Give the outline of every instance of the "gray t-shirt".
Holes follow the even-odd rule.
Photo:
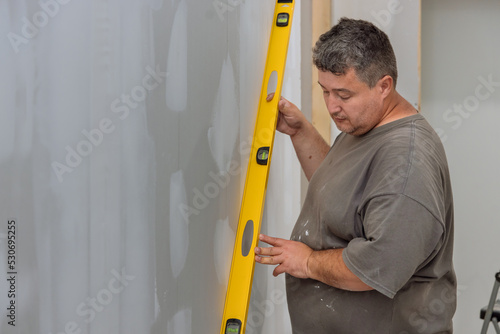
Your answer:
[[[453,241],[453,200],[446,157],[440,139],[421,114],[416,114],[378,127],[359,137],[343,133],[338,136],[325,159],[311,179],[304,205],[292,233],[291,240],[301,241],[315,250],[343,248],[343,261],[353,273],[374,290],[365,292],[355,292],[338,289],[311,279],[300,279],[287,275],[287,299],[294,334],[363,334],[452,333],[452,319],[456,306],[456,280],[452,263]]]

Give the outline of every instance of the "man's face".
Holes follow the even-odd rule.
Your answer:
[[[364,134],[379,124],[382,120],[384,111],[383,106],[383,95],[377,85],[370,89],[367,84],[359,80],[353,68],[346,71],[345,75],[336,75],[328,71],[318,71],[318,81],[323,90],[324,99],[329,112],[338,129],[343,132],[358,136]]]

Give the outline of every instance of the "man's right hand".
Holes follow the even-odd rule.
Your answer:
[[[329,150],[330,146],[326,143],[318,132],[295,105],[287,100],[281,97],[278,106],[279,111],[277,125],[277,130],[290,136],[293,145],[305,174],[308,180],[310,179],[325,157]],[[270,101],[274,98],[274,93],[267,95],[266,101]]]
[[[298,133],[303,127],[307,121],[305,117],[302,113],[297,107],[297,106],[282,97],[281,96],[278,105],[279,112],[277,124],[277,130],[292,137]],[[266,100],[270,101],[274,98],[274,93],[272,93],[267,96]]]

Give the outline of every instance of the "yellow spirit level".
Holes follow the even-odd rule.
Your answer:
[[[246,324],[255,264],[255,258],[253,250],[257,245],[262,216],[275,132],[278,115],[278,103],[280,99],[294,7],[294,0],[276,0],[266,64],[251,152],[246,178],[230,273],[220,334],[236,333],[241,334],[245,333]],[[271,101],[266,100],[271,82],[277,80],[275,88],[270,90],[276,93]]]

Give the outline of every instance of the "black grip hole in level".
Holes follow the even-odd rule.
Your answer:
[[[248,220],[245,227],[242,238],[242,247],[241,252],[242,250],[242,256],[246,257],[249,253],[252,245],[254,230],[254,224],[252,220]]]

